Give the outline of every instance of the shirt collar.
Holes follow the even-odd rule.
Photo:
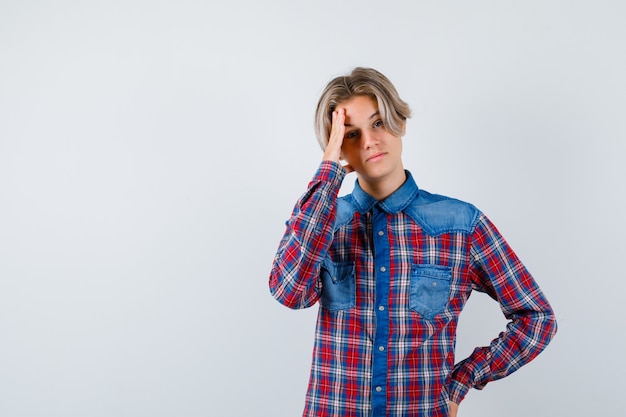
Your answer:
[[[360,186],[357,179],[354,189],[352,193],[355,202],[360,213],[363,214],[369,211],[376,205],[384,211],[390,214],[395,214],[404,210],[416,197],[419,189],[410,172],[405,170],[406,176],[405,182],[395,191],[385,199],[379,202],[373,197],[366,193]]]

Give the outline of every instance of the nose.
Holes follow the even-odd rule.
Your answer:
[[[362,132],[362,145],[364,149],[369,149],[378,144],[380,142],[379,141],[375,133],[371,131],[367,130]]]

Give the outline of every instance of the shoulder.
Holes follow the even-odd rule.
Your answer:
[[[404,212],[409,216],[427,232],[431,235],[438,235],[451,232],[458,232],[471,233],[474,229],[481,213],[474,205],[457,199],[441,195],[429,193],[427,190],[420,189],[416,197]]]

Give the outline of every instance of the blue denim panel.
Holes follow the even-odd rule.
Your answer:
[[[350,223],[353,219],[356,208],[352,202],[352,200],[346,197],[338,198],[336,209],[336,217],[334,227],[334,231],[336,231],[340,228]]]
[[[353,262],[344,262],[334,263],[329,261],[325,261],[322,266],[321,271],[322,289],[320,303],[325,309],[333,311],[350,309],[354,307],[356,302],[355,266]]]
[[[405,211],[417,224],[421,225],[428,234],[432,236],[437,236],[444,233],[457,232],[471,233],[479,217],[480,213],[474,206],[457,200],[428,193],[424,190],[420,190],[419,197]]]
[[[450,292],[450,286],[452,275],[451,268],[434,265],[413,265],[411,275],[410,298],[410,308],[426,319],[431,319],[443,311],[448,304]]]

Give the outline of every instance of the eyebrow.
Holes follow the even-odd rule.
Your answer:
[[[368,120],[370,120],[379,115],[380,113],[380,111],[377,111],[371,115]],[[344,126],[348,127],[352,127],[353,125],[346,123],[344,123]]]

